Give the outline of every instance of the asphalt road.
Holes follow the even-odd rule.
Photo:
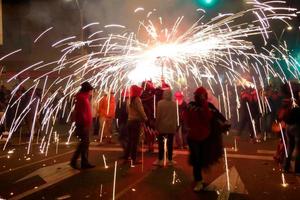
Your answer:
[[[175,150],[174,158],[177,162],[176,166],[166,167],[158,167],[151,165],[157,157],[157,153],[140,152],[139,158],[143,158],[143,164],[133,166],[129,163],[123,163],[120,158],[122,151],[118,144],[102,145],[91,143],[89,156],[91,163],[96,164],[96,168],[85,170],[73,170],[68,164],[76,144],[72,143],[68,145],[61,142],[56,150],[56,144],[51,144],[47,156],[39,152],[39,144],[32,144],[31,154],[27,154],[28,144],[12,144],[4,151],[0,152],[0,197],[4,199],[115,199],[136,200],[141,199],[145,200],[176,199],[229,199],[236,200],[240,199],[271,200],[296,200],[300,199],[300,178],[291,173],[283,175],[288,186],[283,186],[282,174],[279,167],[273,160],[274,151],[276,147],[277,139],[270,139],[262,143],[252,144],[245,138],[237,142],[237,150],[234,149],[234,141],[232,136],[224,136],[224,144],[227,149],[228,169],[228,177],[226,174],[224,158],[210,169],[204,172],[204,178],[206,185],[205,190],[199,193],[193,192],[192,169],[187,162],[188,156],[188,150]],[[117,160],[115,192],[113,189],[115,166]],[[105,158],[108,169],[104,165],[103,154]],[[230,184],[228,189],[228,179]]]

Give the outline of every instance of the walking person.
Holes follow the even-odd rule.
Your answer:
[[[122,157],[123,159],[125,154],[125,153],[128,146],[129,139],[128,138],[128,132],[127,128],[128,114],[126,108],[126,103],[128,99],[129,93],[129,92],[124,89],[121,93],[121,97],[118,102],[116,108],[116,114],[117,126],[119,134],[119,138],[118,138],[122,148],[123,148],[123,152],[124,154]]]
[[[177,91],[174,95],[178,105],[178,110],[179,126],[175,134],[175,141],[176,147],[174,148],[181,149],[186,149],[187,147],[187,138],[186,129],[183,122],[183,113],[186,111],[187,105],[186,101],[184,100],[184,96],[182,92],[181,91]]]
[[[163,99],[158,102],[156,117],[156,127],[159,133],[158,138],[158,147],[159,149],[158,160],[153,163],[155,165],[163,166],[164,148],[164,139],[167,139],[168,164],[170,166],[176,164],[173,160],[173,139],[176,132],[177,126],[177,119],[176,104],[172,99],[172,94],[171,90],[168,89],[163,92]]]
[[[125,161],[127,161],[130,157],[132,161],[133,164],[137,164],[141,163],[137,160],[137,151],[139,140],[141,129],[141,123],[147,121],[147,117],[144,110],[140,97],[142,92],[142,88],[136,85],[132,85],[130,89],[130,95],[131,95],[127,102],[126,106],[128,114],[128,118],[127,127],[129,140],[127,148],[125,152]]]
[[[115,99],[114,92],[111,91],[109,94],[104,94],[104,96],[100,99],[99,104],[98,112],[100,124],[100,129],[99,134],[100,132],[99,138],[100,143],[103,136],[107,143],[112,143],[113,122],[113,121],[115,117]]]
[[[155,98],[155,89],[153,84],[152,81],[144,81],[142,84],[143,91],[141,97],[140,96],[143,106],[144,110],[146,114],[148,120],[145,124],[144,122],[143,131],[145,135],[145,141],[148,147],[148,152],[153,154],[154,150],[154,146],[156,135],[156,131],[154,126],[155,122],[155,118],[154,113],[155,115],[154,106],[158,103],[153,101],[157,98]]]
[[[295,158],[294,171],[297,176],[300,176],[300,109],[299,107],[296,107],[292,108],[288,115],[286,120],[287,128],[286,134],[287,134],[287,148],[288,157],[285,159],[283,168],[284,172],[288,173],[290,172],[291,164],[291,160],[294,152],[295,150],[295,155],[294,153]]]
[[[284,116],[284,120],[286,124],[286,132],[285,132],[287,140],[287,152],[288,156],[285,158],[283,168],[284,172],[289,173],[290,171],[291,165],[291,161],[294,153],[295,159],[294,169],[294,173],[298,176],[300,175],[300,109],[299,105],[300,101],[299,94],[300,89],[300,85],[296,83],[292,83],[292,86],[293,96],[290,93],[289,87],[286,85],[282,86],[285,91],[286,95],[289,99],[289,105],[288,112],[286,112],[286,116]],[[291,98],[293,97],[294,95],[295,99]]]
[[[75,122],[75,131],[76,135],[79,139],[80,140],[76,150],[74,153],[70,163],[71,167],[75,169],[78,169],[77,162],[78,157],[81,156],[81,167],[82,169],[86,169],[95,167],[95,165],[90,164],[88,160],[89,139],[89,135],[92,125],[92,115],[91,106],[89,98],[90,98],[92,94],[93,88],[88,82],[84,82],[83,84],[82,82],[81,88],[79,92],[76,96],[75,108],[74,111],[73,115]]]
[[[255,88],[247,87],[241,93],[241,105],[240,116],[239,129],[237,134],[236,139],[240,140],[240,137],[244,131],[250,131],[250,143],[254,143],[258,142],[257,138],[255,138],[256,132],[260,130],[259,127],[259,112],[258,101]],[[250,114],[250,112],[252,117],[251,119]]]
[[[223,152],[222,133],[228,131],[230,125],[225,122],[227,122],[224,116],[210,103],[208,103],[208,95],[206,89],[203,87],[199,87],[194,93],[194,101],[190,102],[186,111],[184,115],[184,120],[188,130],[188,142],[190,154],[189,161],[193,168],[193,173],[195,184],[194,191],[197,192],[201,191],[204,187],[204,183],[202,175],[202,170],[208,168],[222,157]]]

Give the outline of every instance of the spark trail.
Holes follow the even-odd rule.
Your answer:
[[[269,43],[270,33],[272,32],[271,21],[282,21],[284,25],[297,16],[297,10],[285,6],[284,1],[273,1],[262,3],[258,1],[251,0],[247,1],[251,8],[235,13],[220,14],[208,21],[204,21],[205,11],[201,12],[203,16],[186,30],[180,29],[185,17],[179,17],[171,28],[164,27],[161,17],[158,17],[160,26],[155,26],[154,14],[145,14],[145,20],[138,22],[139,27],[136,32],[128,31],[125,26],[116,24],[106,25],[102,28],[109,30],[121,29],[123,34],[113,33],[103,36],[103,32],[98,30],[90,34],[86,41],[76,41],[77,36],[72,35],[59,39],[49,47],[61,52],[61,57],[56,60],[46,63],[40,61],[21,71],[18,76],[30,70],[38,71],[43,70],[48,71],[33,79],[27,79],[16,85],[18,89],[14,90],[9,101],[8,109],[15,109],[15,113],[21,113],[13,121],[10,130],[10,138],[20,125],[23,120],[33,112],[34,108],[38,108],[37,112],[41,122],[41,130],[37,130],[42,138],[48,138],[47,142],[40,145],[49,148],[53,128],[57,120],[58,113],[64,113],[69,121],[74,105],[74,96],[78,91],[83,81],[88,81],[100,92],[114,91],[117,93],[133,84],[138,84],[142,81],[151,79],[155,84],[160,83],[162,79],[173,88],[180,88],[192,85],[198,86],[208,84],[211,88],[220,87],[225,112],[230,112],[230,104],[228,98],[228,86],[236,90],[236,85],[244,86],[259,83],[255,88],[262,88],[266,86],[267,77],[279,77],[282,82],[288,81],[283,69],[285,66],[279,62],[283,59],[293,77],[299,80],[299,63],[288,54],[286,46],[276,46],[271,44],[271,49],[254,45],[252,41],[261,38],[265,45]],[[24,89],[21,85],[25,83],[32,85],[28,90],[22,91],[22,95],[16,90]],[[101,23],[93,22],[82,27],[83,32],[91,26],[97,25]],[[46,36],[52,27],[38,36],[34,42]],[[21,49],[1,57],[0,61],[21,51]],[[144,8],[137,8],[134,13],[144,13]],[[257,81],[251,79],[245,80],[246,75],[253,77],[257,77]],[[2,124],[7,115],[6,111],[1,120]],[[74,126],[69,130],[70,136],[74,130]],[[55,80],[50,80],[49,76],[56,76]],[[11,77],[8,81],[13,81],[18,77]],[[225,92],[222,85],[226,85]],[[30,102],[27,95],[31,95]],[[34,105],[37,101],[41,105]],[[36,101],[32,101],[34,95]],[[260,101],[265,102],[264,97]],[[230,117],[231,113],[225,115]]]

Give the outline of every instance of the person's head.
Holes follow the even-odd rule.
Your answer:
[[[81,86],[80,92],[89,93],[91,95],[94,88],[91,86],[89,82],[86,81],[82,83]]]
[[[205,88],[203,87],[199,87],[199,89],[198,87],[194,93],[194,97],[195,101],[196,102],[202,105],[203,104],[206,102],[207,102],[208,96],[208,94]]]
[[[163,99],[170,101],[172,100],[172,91],[170,90],[164,90],[163,93]]]
[[[143,86],[141,87],[145,90],[154,90],[154,85],[152,81],[150,80],[146,81],[143,81],[141,86]]]

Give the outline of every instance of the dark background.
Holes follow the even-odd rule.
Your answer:
[[[9,57],[1,62],[0,65],[5,67],[4,71],[17,71],[24,67],[41,60],[48,61],[52,61],[59,58],[60,53],[50,45],[63,38],[76,35],[76,39],[86,38],[89,33],[100,30],[107,24],[121,24],[127,27],[125,31],[136,31],[139,19],[145,19],[145,15],[135,14],[134,9],[141,6],[145,8],[145,13],[152,9],[156,8],[159,15],[163,17],[165,24],[171,26],[177,18],[183,15],[185,16],[183,26],[188,27],[199,18],[199,14],[195,10],[201,6],[207,10],[207,19],[221,13],[237,12],[248,7],[244,0],[216,0],[213,6],[204,6],[200,0],[152,0],[150,1],[130,0],[31,0],[2,0],[3,18],[3,44],[0,48],[0,57],[8,53],[21,48],[22,52]],[[300,49],[300,36],[299,32],[300,20],[299,15],[298,18],[292,21],[293,31],[284,30],[286,26],[283,22],[277,22],[272,24],[273,34],[270,34],[270,39],[272,43],[277,44],[286,39],[290,50],[296,57]],[[300,9],[300,0],[288,0],[286,6]],[[89,23],[100,21],[100,26],[94,26],[84,32],[81,31],[81,27]],[[48,33],[35,44],[33,42],[35,38],[49,27],[54,27]],[[257,45],[262,45],[262,39],[253,41]],[[105,29],[103,35],[107,34]]]

